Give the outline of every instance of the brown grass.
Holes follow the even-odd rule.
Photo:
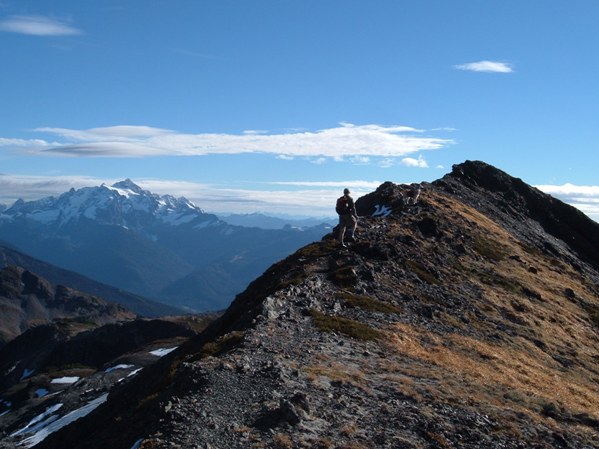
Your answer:
[[[325,377],[331,381],[338,382],[342,384],[351,385],[360,388],[364,390],[366,387],[366,376],[364,372],[361,368],[333,361],[327,364],[312,365],[303,367],[302,370],[306,375],[309,380],[315,383],[318,382],[320,377]]]
[[[286,449],[290,449],[293,447],[293,443],[291,439],[288,435],[280,433],[278,433],[273,436],[273,441],[276,445],[276,447]]]
[[[578,413],[584,412],[599,418],[596,406],[599,401],[599,389],[593,381],[585,376],[584,372],[564,372],[553,359],[527,340],[516,337],[514,342],[508,345],[496,345],[456,334],[433,338],[431,343],[425,346],[422,342],[424,335],[430,341],[432,335],[407,324],[397,324],[395,332],[389,336],[390,345],[396,353],[404,357],[409,357],[425,364],[427,371],[432,367],[440,368],[442,374],[439,379],[445,384],[453,387],[449,390],[452,395],[460,395],[470,398],[477,398],[482,403],[486,403],[500,407],[505,406],[505,400],[511,401],[513,406],[537,413],[542,404],[554,401],[568,410]]]

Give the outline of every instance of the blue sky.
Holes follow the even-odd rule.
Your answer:
[[[331,0],[105,0],[101,2],[0,0],[0,203],[9,204],[17,198],[33,199],[83,186],[129,178],[154,192],[185,196],[208,211],[287,213],[305,215],[334,215],[332,203],[346,185],[358,196],[387,180],[402,183],[436,180],[466,159],[482,160],[579,207],[598,221],[599,217],[599,153],[595,133],[599,107],[599,26],[599,2],[592,0],[563,1]]]

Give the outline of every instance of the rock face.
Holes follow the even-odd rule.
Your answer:
[[[35,448],[153,448],[427,448],[539,448],[599,449],[599,273],[597,267],[599,225],[564,204],[481,162],[465,162],[439,181],[418,186],[402,186],[386,183],[356,202],[361,217],[357,241],[344,250],[330,235],[274,265],[252,283],[207,330],[138,375],[134,380],[112,392],[107,402],[86,417],[49,436]],[[407,201],[419,186],[421,191],[417,202]]]

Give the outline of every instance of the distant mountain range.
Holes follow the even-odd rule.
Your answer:
[[[34,201],[19,200],[0,213],[0,238],[22,252],[65,269],[74,271],[95,280],[148,298],[194,311],[224,309],[235,296],[270,265],[306,244],[319,239],[332,228],[326,224],[310,227],[286,227],[282,229],[258,229],[231,225],[204,211],[185,198],[153,194],[128,179],[109,186],[105,185],[71,190],[57,197],[49,197]]]
[[[230,224],[239,226],[250,227],[255,227],[265,229],[282,229],[286,227],[299,228],[305,228],[323,225],[337,225],[337,218],[331,218],[333,217],[319,219],[317,218],[307,218],[301,219],[289,217],[284,218],[272,216],[260,213],[252,213],[250,214],[237,214],[219,215],[220,219]]]

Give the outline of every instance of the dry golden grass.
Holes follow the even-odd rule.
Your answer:
[[[589,308],[585,309],[578,303],[567,298],[565,294],[566,289],[572,290],[576,298],[581,298],[599,305],[599,301],[579,273],[567,264],[556,264],[555,259],[519,241],[498,224],[475,210],[450,198],[432,196],[428,201],[448,204],[455,215],[452,219],[457,223],[461,223],[476,240],[487,242],[489,247],[495,248],[500,253],[511,257],[493,257],[491,262],[465,256],[459,263],[464,267],[463,279],[476,284],[481,288],[488,303],[484,305],[486,313],[493,318],[502,319],[499,310],[511,310],[513,317],[520,320],[536,334],[553,350],[564,346],[565,342],[570,342],[577,351],[584,353],[578,356],[590,357],[589,348],[599,347],[599,339],[593,328],[593,320]]]
[[[355,423],[349,423],[347,424],[346,424],[340,428],[340,432],[343,436],[347,437],[351,437],[355,435],[357,432],[357,427]]]
[[[366,389],[366,377],[364,372],[361,368],[342,363],[331,361],[331,363],[306,366],[302,368],[303,371],[311,382],[316,383],[318,382],[320,377],[324,377],[332,381],[355,386],[364,390]]]
[[[278,447],[284,449],[290,449],[293,447],[293,443],[291,439],[288,435],[280,433],[278,433],[273,436],[273,441],[276,445]]]
[[[468,399],[501,407],[506,404],[506,399],[511,400],[511,406],[538,414],[540,405],[546,403],[554,402],[570,411],[578,413],[585,412],[599,419],[599,412],[596,407],[599,402],[599,389],[596,383],[577,370],[562,371],[553,359],[527,340],[519,338],[508,346],[500,346],[456,334],[450,335],[443,339],[438,337],[425,346],[422,342],[426,334],[426,340],[431,341],[431,334],[405,324],[398,324],[389,338],[389,344],[398,355],[411,358],[423,363],[422,370],[429,379],[434,378],[434,385],[444,384],[446,388],[437,387],[438,392],[446,391],[452,396],[464,396],[460,399]],[[419,376],[417,364],[412,364],[410,374]]]
[[[459,331],[441,338],[423,327],[399,323],[388,331],[389,357],[377,361],[378,375],[400,393],[419,402],[431,397],[444,401],[470,404],[497,410],[510,409],[525,413],[536,420],[545,420],[541,412],[546,405],[553,403],[572,414],[585,413],[599,420],[599,372],[595,366],[599,351],[599,336],[594,326],[592,313],[599,300],[579,272],[566,263],[557,263],[554,258],[519,241],[497,223],[470,207],[443,195],[431,193],[426,201],[451,216],[445,217],[459,227],[465,238],[465,253],[455,257],[451,265],[438,267],[445,275],[443,286],[454,290],[458,296],[462,285],[477,285],[482,295],[476,306],[485,316],[485,321],[470,313],[468,325],[448,310],[437,314],[435,319]],[[516,330],[516,337],[505,333],[501,345],[483,337],[498,332],[493,322],[506,322]],[[419,252],[435,251],[438,243],[412,235],[419,240]],[[404,235],[412,233],[408,228],[396,226],[391,231]],[[574,299],[565,294],[567,288],[574,292]]]

